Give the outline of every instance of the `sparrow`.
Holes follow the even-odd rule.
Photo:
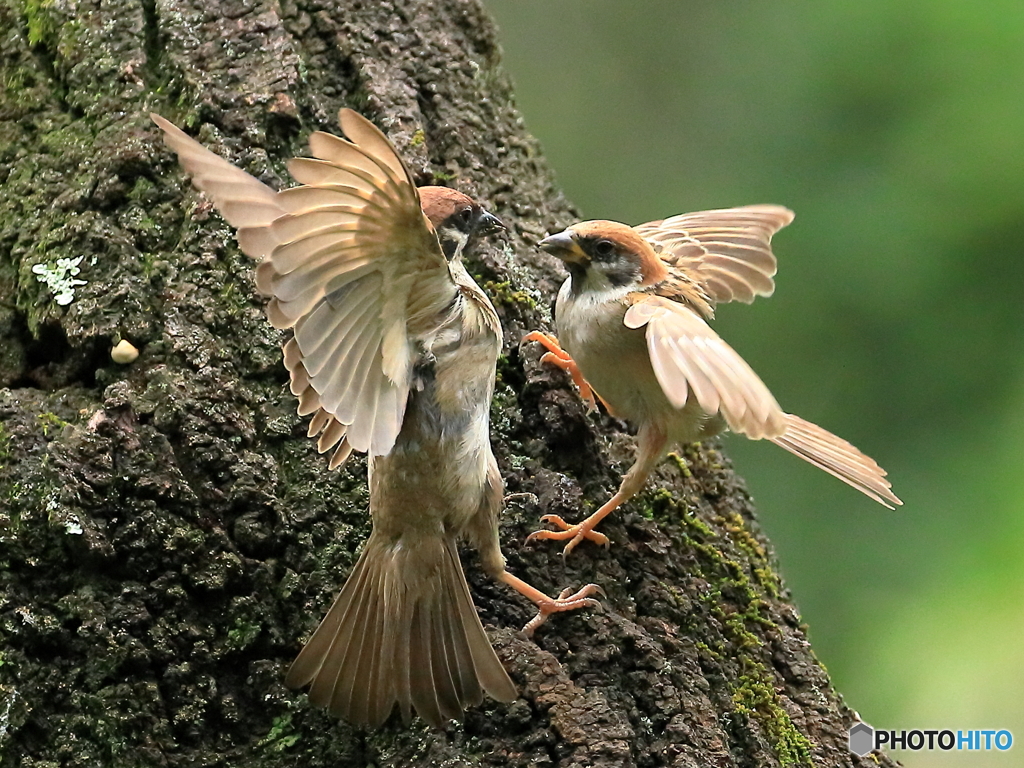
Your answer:
[[[313,415],[309,431],[336,468],[354,451],[367,453],[372,531],[353,569],[325,617],[287,672],[285,684],[295,689],[310,684],[309,700],[358,725],[380,726],[397,706],[407,722],[413,710],[436,728],[482,701],[484,691],[499,702],[515,699],[517,691],[490,644],[474,606],[456,548],[464,539],[478,550],[485,571],[533,601],[539,613],[524,629],[529,634],[552,613],[594,605],[595,584],[552,598],[506,571],[497,533],[504,485],[489,442],[489,411],[502,335],[495,309],[461,263],[465,250],[480,238],[504,229],[499,219],[464,194],[443,187],[418,187],[389,140],[368,119],[342,108],[339,120],[346,139],[320,131],[310,135],[311,158],[293,158],[287,168],[300,186],[277,192],[212,153],[161,117],[151,115],[198,188],[208,194],[236,233],[242,251],[257,260],[256,287],[270,299],[265,309],[273,327],[294,331],[282,350],[300,415]]]
[[[589,517],[573,526],[554,514],[541,519],[561,529],[535,531],[527,540],[546,539],[567,540],[565,555],[585,538],[607,546],[608,538],[593,528],[641,489],[650,473],[672,445],[698,441],[729,429],[755,440],[767,439],[840,479],[890,509],[903,503],[892,492],[884,469],[850,443],[797,416],[784,412],[754,370],[709,326],[717,304],[735,300],[747,303],[773,293],[777,262],[771,248],[771,237],[794,219],[791,210],[775,205],[757,205],[684,214],[636,226],[602,220],[581,222],[540,241],[539,247],[563,261],[569,273],[557,296],[555,307],[556,338],[536,331],[523,339],[541,342],[548,351],[541,359],[568,370],[592,409],[597,395],[612,415],[638,425],[638,454],[615,495]]]

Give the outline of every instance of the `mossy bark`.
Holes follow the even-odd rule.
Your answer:
[[[574,519],[611,494],[631,457],[632,439],[613,420],[588,417],[564,375],[538,365],[539,350],[517,344],[524,331],[545,326],[560,271],[532,246],[542,234],[576,219],[514,107],[492,23],[476,0],[89,1],[0,0],[0,767],[18,766],[670,766],[892,765],[887,758],[856,760],[845,748],[851,718],[813,654],[744,490],[716,444],[688,448],[684,462],[665,462],[648,489],[602,528],[614,541],[608,552],[584,544],[564,564],[555,545],[521,546],[543,512]],[[198,133],[200,140],[275,186],[288,184],[283,165],[314,129],[334,130],[341,106],[357,108],[385,128],[422,183],[448,183],[482,200],[511,226],[510,243],[487,250],[470,268],[494,296],[507,333],[493,410],[493,442],[510,492],[534,494],[509,503],[500,533],[512,570],[550,592],[595,581],[606,589],[605,609],[556,616],[530,642],[517,631],[532,613],[522,599],[484,578],[467,552],[467,568],[477,605],[522,696],[510,706],[487,702],[444,732],[396,722],[369,733],[332,719],[283,687],[282,674],[343,580],[368,529],[364,462],[330,474],[296,415],[278,350],[283,337],[264,321],[250,262],[236,249],[228,227],[186,180],[146,115],[155,110]],[[60,305],[33,266],[61,279],[59,259],[81,258],[72,302]],[[133,365],[117,366],[108,352],[123,337],[142,350]]]

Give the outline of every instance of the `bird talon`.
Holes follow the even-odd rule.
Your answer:
[[[540,363],[553,365],[568,373],[576,386],[588,412],[594,412],[598,411],[596,394],[585,378],[571,355],[562,348],[554,336],[538,331],[533,331],[524,336],[523,342],[534,341],[539,342],[547,351],[540,357]]]
[[[606,548],[610,546],[610,540],[604,534],[594,530],[592,525],[586,525],[587,521],[573,525],[568,524],[564,519],[557,515],[546,515],[541,518],[541,523],[549,523],[561,529],[557,530],[542,529],[532,532],[526,539],[527,544],[537,540],[569,540],[562,552],[563,557],[567,556],[578,544],[587,539]]]
[[[559,594],[558,598],[543,600],[537,603],[538,614],[522,628],[527,637],[532,637],[534,631],[545,622],[551,614],[579,609],[586,607],[597,607],[601,606],[600,602],[592,597],[593,593],[605,596],[604,590],[596,584],[589,584],[573,593],[571,588],[563,589]]]
[[[561,555],[562,553],[563,562],[568,556],[584,538],[581,534],[578,534],[570,540],[563,549]]]
[[[557,357],[567,356],[557,340],[553,335],[540,331],[532,331],[525,335],[522,340],[523,343],[534,341],[540,343],[544,348]]]

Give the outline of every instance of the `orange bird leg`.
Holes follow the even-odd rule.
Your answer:
[[[534,631],[546,621],[547,617],[554,613],[562,612],[600,605],[601,604],[590,596],[596,594],[604,595],[603,591],[597,584],[589,584],[572,594],[571,589],[565,589],[560,593],[558,598],[552,598],[507,571],[503,571],[498,578],[534,603],[538,609],[537,615],[526,624],[522,630],[527,637],[532,637]]]
[[[535,341],[541,344],[547,351],[540,359],[541,364],[550,364],[560,368],[568,373],[577,387],[581,397],[587,405],[588,411],[597,411],[595,393],[572,358],[560,345],[555,336],[539,331],[529,332],[524,338],[522,342]]]
[[[624,477],[616,494],[607,502],[587,518],[572,526],[558,515],[546,515],[541,518],[541,522],[550,523],[561,529],[557,531],[542,529],[532,533],[527,537],[526,544],[538,539],[569,540],[562,552],[565,557],[585,538],[608,547],[609,541],[607,537],[594,529],[603,519],[642,489],[650,473],[663,456],[667,441],[664,431],[657,425],[647,423],[642,426],[639,432],[638,453],[637,459]]]

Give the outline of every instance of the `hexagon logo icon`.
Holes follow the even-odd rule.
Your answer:
[[[851,727],[849,731],[849,748],[851,752],[859,756],[867,755],[873,748],[874,737],[873,739],[874,729],[866,723],[860,722]]]

